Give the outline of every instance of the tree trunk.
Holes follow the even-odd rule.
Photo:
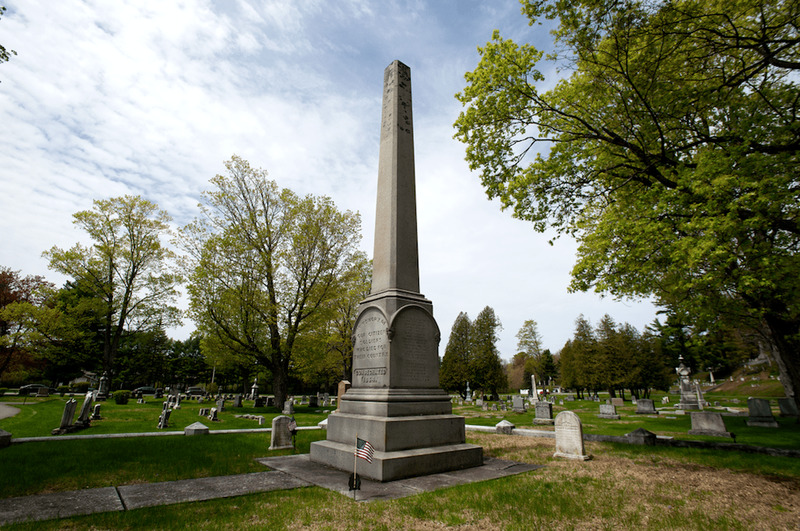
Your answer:
[[[273,393],[275,396],[275,407],[277,407],[279,411],[283,410],[284,403],[288,397],[288,376],[285,371],[282,370],[282,367],[276,367],[273,371]]]
[[[765,318],[772,344],[772,352],[779,368],[780,376],[786,396],[794,401],[800,411],[800,394],[796,392],[800,387],[800,351],[796,339],[800,331],[800,323],[787,321],[773,315],[768,314]],[[800,416],[797,421],[800,423]]]

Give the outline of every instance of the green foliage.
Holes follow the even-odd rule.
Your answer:
[[[90,382],[77,382],[72,385],[72,390],[77,393],[81,393],[85,394],[88,390],[90,386]]]
[[[4,396],[8,391],[8,388],[2,387],[4,388],[0,388],[0,396]]]
[[[116,404],[122,405],[127,404],[131,395],[131,391],[127,390],[118,390],[113,393],[113,398]]]
[[[357,213],[339,211],[329,197],[299,196],[267,179],[267,171],[251,168],[248,162],[236,156],[226,163],[227,175],[218,175],[210,181],[216,189],[204,193],[203,217],[183,229],[182,243],[190,258],[187,271],[189,278],[190,313],[204,339],[203,348],[212,364],[235,366],[258,366],[269,371],[276,400],[282,402],[288,392],[289,374],[298,342],[323,326],[329,316],[333,300],[341,294],[343,284],[354,262],[364,258],[357,248],[360,237],[360,218]]]
[[[42,254],[50,260],[50,268],[73,279],[77,287],[99,308],[103,319],[99,330],[103,338],[102,370],[114,374],[118,349],[125,333],[132,328],[142,331],[159,329],[179,321],[180,311],[172,305],[177,295],[175,287],[181,278],[170,269],[175,254],[161,244],[161,238],[169,234],[170,217],[156,205],[138,196],[126,196],[105,200],[94,200],[94,209],[74,213],[74,223],[86,232],[92,242],[89,247],[79,244],[67,250],[54,247]]]
[[[594,289],[620,297],[653,296],[659,304],[686,315],[699,330],[731,325],[760,331],[778,358],[788,393],[800,387],[800,277],[796,273],[800,268],[800,194],[796,174],[800,144],[798,86],[800,5],[796,2],[698,0],[623,2],[579,0],[524,0],[523,11],[533,24],[547,18],[559,21],[554,36],[558,53],[551,56],[567,75],[555,85],[546,84],[539,66],[545,55],[530,45],[519,45],[496,34],[480,51],[481,59],[458,98],[466,108],[455,123],[456,137],[466,144],[469,167],[479,171],[488,195],[542,232],[548,226],[577,238],[580,244],[571,287],[576,290]]]
[[[470,333],[472,324],[466,312],[460,312],[453,324],[440,368],[439,381],[442,388],[449,391],[457,391],[462,397],[466,397],[466,387],[472,376],[470,369],[470,360],[472,355]]]
[[[217,383],[215,382],[209,382],[205,387],[207,394],[212,395],[216,395],[219,391],[219,387]]]
[[[472,355],[470,361],[470,370],[474,389],[481,389],[491,394],[492,397],[496,397],[499,391],[504,390],[508,387],[507,377],[496,345],[498,338],[498,333],[502,328],[501,322],[491,307],[486,306],[478,315],[472,325],[470,336]]]

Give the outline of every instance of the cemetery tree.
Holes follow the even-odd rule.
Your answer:
[[[549,57],[569,72],[556,86],[547,85],[539,66],[545,54],[532,46],[503,39],[497,31],[484,48],[477,69],[466,74],[467,86],[457,97],[466,108],[456,121],[456,137],[466,144],[470,169],[479,170],[488,195],[542,232],[548,226],[577,238],[580,246],[571,289],[594,289],[620,297],[652,296],[663,306],[679,309],[700,327],[711,328],[728,318],[759,331],[770,345],[781,372],[788,396],[800,397],[800,309],[800,258],[796,255],[800,240],[800,187],[796,186],[800,137],[797,74],[800,69],[800,4],[794,2],[699,0],[657,1],[523,0],[523,11],[533,25],[544,19],[559,20],[554,35],[557,53]]]
[[[204,193],[203,216],[184,228],[182,240],[191,261],[189,275],[190,312],[204,338],[203,347],[224,356],[236,358],[237,363],[250,363],[264,368],[270,372],[277,403],[282,403],[288,394],[289,372],[299,339],[319,328],[322,319],[328,317],[332,300],[341,293],[342,284],[358,255],[357,245],[360,239],[360,218],[357,213],[339,211],[328,197],[300,196],[268,179],[265,170],[251,168],[247,161],[235,156],[226,164],[227,174],[215,176],[211,181],[215,189]]]
[[[79,243],[66,251],[54,246],[43,254],[50,262],[49,267],[71,278],[101,304],[103,315],[102,331],[103,341],[102,369],[112,375],[115,368],[116,356],[125,331],[145,331],[162,329],[179,321],[180,311],[172,305],[177,297],[176,286],[181,278],[170,268],[174,254],[161,243],[161,238],[169,234],[169,215],[155,204],[138,196],[124,196],[105,200],[94,200],[94,209],[78,212],[73,215],[74,223],[85,231],[93,243],[87,247]]]
[[[466,387],[468,382],[472,382],[473,389],[476,383],[471,374],[471,362],[472,354],[471,331],[472,324],[466,312],[460,312],[453,324],[441,364],[439,378],[441,387],[449,391],[457,391],[466,399]]]
[[[30,325],[29,312],[24,309],[28,306],[39,306],[43,304],[43,296],[46,290],[53,286],[42,277],[29,275],[22,278],[20,272],[0,265],[0,378],[7,371],[12,368],[24,357],[30,355],[29,349],[30,343]]]
[[[472,325],[470,333],[470,340],[472,351],[470,370],[472,377],[471,381],[475,382],[474,389],[481,389],[490,393],[492,399],[496,399],[500,390],[506,389],[508,385],[505,371],[496,344],[498,340],[498,333],[502,328],[501,322],[491,307],[486,306],[478,315]]]
[[[0,45],[0,65],[4,62],[8,62],[12,55],[17,55],[17,52],[11,49],[7,49],[2,45]],[[6,10],[5,6],[0,6],[0,19],[5,12]]]

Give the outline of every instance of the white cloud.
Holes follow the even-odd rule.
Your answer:
[[[47,269],[40,252],[53,246],[68,247],[84,237],[71,226],[71,214],[91,207],[93,199],[139,193],[168,211],[180,226],[196,215],[200,194],[234,152],[268,171],[271,178],[299,193],[329,194],[340,207],[362,212],[365,251],[372,253],[382,71],[395,58],[412,67],[422,290],[433,302],[445,346],[454,318],[462,309],[474,318],[484,306],[491,305],[505,325],[500,346],[503,357],[510,358],[516,347],[514,336],[525,319],[536,319],[547,346],[557,350],[572,333],[574,318],[582,312],[596,322],[604,312],[640,327],[653,319],[649,305],[624,306],[589,294],[565,294],[576,246],[565,240],[550,248],[546,238],[487,200],[477,178],[466,166],[463,146],[453,139],[452,125],[461,107],[452,96],[464,87],[463,75],[479,60],[476,48],[489,41],[493,28],[519,39],[548,40],[546,30],[529,28],[516,2],[487,4],[476,0],[454,0],[425,3],[360,1],[336,2],[214,2],[210,0],[117,2],[28,0],[10,3],[1,24],[3,44],[19,53],[0,68],[0,119],[6,133],[0,156],[0,174],[4,193],[0,195],[0,264],[61,281]]]

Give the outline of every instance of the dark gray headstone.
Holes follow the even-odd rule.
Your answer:
[[[691,412],[692,429],[688,433],[692,435],[701,435],[723,437],[732,438],[732,434],[727,431],[721,414],[714,412]]]
[[[552,404],[550,402],[540,401],[535,403],[535,417],[533,420],[534,424],[549,425],[553,424]]]
[[[596,417],[606,419],[616,420],[620,419],[620,415],[617,414],[615,405],[610,404],[602,404],[598,407],[600,408],[600,412]]]
[[[748,398],[748,404],[749,416],[746,424],[750,426],[778,428],[779,426],[772,413],[768,399],[752,398]]]
[[[657,415],[659,411],[655,410],[653,400],[649,399],[638,399],[636,404],[637,408],[636,414],[640,414]]]
[[[796,403],[793,398],[779,398],[778,403],[781,417],[798,417],[798,411]]]

